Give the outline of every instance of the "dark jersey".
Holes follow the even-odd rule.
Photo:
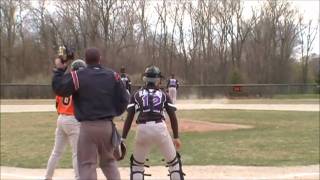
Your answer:
[[[120,79],[120,75],[116,73],[112,70],[107,68],[104,68],[100,65],[89,65],[87,68],[75,71],[65,74],[65,70],[59,69],[55,70],[52,82],[52,86],[55,93],[60,96],[64,97],[68,97],[72,95],[75,111],[75,116],[78,121],[91,121],[102,119],[111,118],[115,116],[121,115],[125,110],[127,106],[129,98],[129,95],[125,89]]]
[[[121,76],[121,80],[123,83],[126,89],[130,92],[131,92],[131,81],[128,75],[124,73],[123,73],[119,76]]]
[[[163,112],[165,108],[167,112],[168,111],[175,111],[176,109],[171,100],[171,99],[168,94],[159,89],[151,89],[141,88],[141,89],[134,93],[131,97],[130,102],[127,109],[130,110],[128,109],[134,108],[134,110],[140,112],[140,113],[137,120],[138,124],[140,122],[150,121],[165,120]]]
[[[178,80],[174,79],[169,79],[167,83],[167,88],[171,87],[178,88],[179,87],[179,83]]]

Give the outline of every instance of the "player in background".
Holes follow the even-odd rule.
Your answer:
[[[171,78],[168,80],[167,85],[168,92],[170,97],[171,97],[173,104],[177,103],[176,102],[177,94],[177,90],[179,87],[179,83],[177,79],[176,80],[174,74],[171,74]]]
[[[145,175],[144,170],[144,166],[145,160],[151,148],[155,145],[164,157],[169,168],[169,175],[171,180],[184,180],[184,174],[182,171],[182,166],[179,153],[175,150],[180,148],[181,144],[178,131],[178,124],[175,112],[176,108],[172,103],[171,98],[163,91],[159,87],[160,80],[162,76],[159,68],[153,66],[146,68],[143,79],[146,85],[130,96],[131,97],[130,102],[127,108],[128,114],[123,128],[122,137],[124,142],[129,131],[136,112],[140,112],[136,121],[137,125],[138,124],[136,133],[135,146],[133,152],[133,154],[130,159],[130,180],[143,180]],[[173,140],[171,137],[166,126],[164,114],[165,109],[170,118],[171,125],[173,132]]]
[[[131,81],[127,73],[126,72],[125,67],[122,66],[120,69],[120,76],[121,80],[123,83],[128,93],[131,94]],[[122,114],[120,117],[121,120],[125,120],[125,114]]]
[[[125,87],[129,93],[130,95],[131,91],[131,81],[128,75],[127,75],[124,67],[121,67],[120,71],[120,75],[121,79],[125,86]]]
[[[78,140],[80,123],[76,119],[74,115],[74,108],[72,98],[72,96],[66,97],[56,96],[56,106],[58,114],[59,115],[57,121],[57,127],[55,133],[55,143],[50,157],[48,161],[46,173],[45,178],[47,180],[51,180],[53,176],[54,172],[59,160],[64,152],[67,143],[69,143],[72,149],[72,161],[75,174],[75,179],[79,180],[79,175],[77,161],[77,144]],[[86,63],[82,60],[79,59],[72,62],[71,67],[71,71],[75,71],[86,68]]]

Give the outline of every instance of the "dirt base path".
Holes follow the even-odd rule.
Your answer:
[[[281,180],[288,179],[304,179],[313,180],[319,179],[319,165],[314,165],[310,166],[284,167],[263,167],[241,166],[184,166],[184,171],[186,175],[185,179],[190,180],[209,180],[217,179],[221,180],[230,179],[230,180],[241,179],[245,180],[252,179],[277,179]],[[14,180],[24,180],[22,179],[37,180],[44,179],[45,169],[29,169],[21,168],[5,167],[1,167],[1,180]],[[146,180],[168,180],[167,172],[167,168],[160,166],[156,166],[150,168],[146,170],[146,173],[150,173],[153,175],[150,177],[146,177]],[[57,169],[55,173],[54,179],[58,179],[63,180],[73,179],[73,169]],[[129,175],[129,168],[120,167],[120,171],[122,179],[128,179]],[[98,179],[105,179],[100,169],[98,169]]]
[[[311,111],[315,112],[319,111],[319,104],[214,104],[210,103],[206,104],[190,103],[185,103],[181,104],[177,104],[177,108],[181,110],[189,110],[212,109],[223,109],[246,110],[269,110],[290,111]],[[41,105],[0,105],[1,113],[14,112],[49,112],[56,111],[55,106],[50,104],[45,104]]]

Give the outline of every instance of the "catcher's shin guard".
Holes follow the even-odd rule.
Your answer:
[[[167,163],[167,167],[169,167],[169,172],[170,180],[184,180],[185,173],[183,172],[182,167],[181,157],[179,153],[177,152],[176,156],[172,161],[168,162]]]
[[[136,160],[135,160],[133,155],[131,155],[130,160],[130,180],[144,180],[144,176],[152,176],[149,174],[145,174],[144,171],[144,167],[149,167],[149,166],[144,164],[143,162],[139,162]]]

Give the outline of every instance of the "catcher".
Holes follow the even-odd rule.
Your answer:
[[[138,125],[136,135],[136,140],[133,154],[130,159],[130,180],[143,180],[145,175],[144,170],[144,166],[145,160],[152,146],[156,145],[161,152],[165,159],[169,168],[169,175],[171,180],[184,180],[184,174],[182,170],[182,166],[179,153],[177,151],[181,146],[181,142],[179,139],[177,118],[175,112],[176,108],[167,94],[159,88],[160,79],[162,78],[159,68],[155,66],[151,66],[146,68],[143,79],[146,85],[136,92],[131,97],[130,102],[127,108],[128,114],[123,128],[122,137],[125,142],[125,140],[129,131],[136,112],[140,112],[136,122]],[[173,141],[169,133],[165,122],[165,118],[163,113],[164,108],[169,115],[173,132]]]

